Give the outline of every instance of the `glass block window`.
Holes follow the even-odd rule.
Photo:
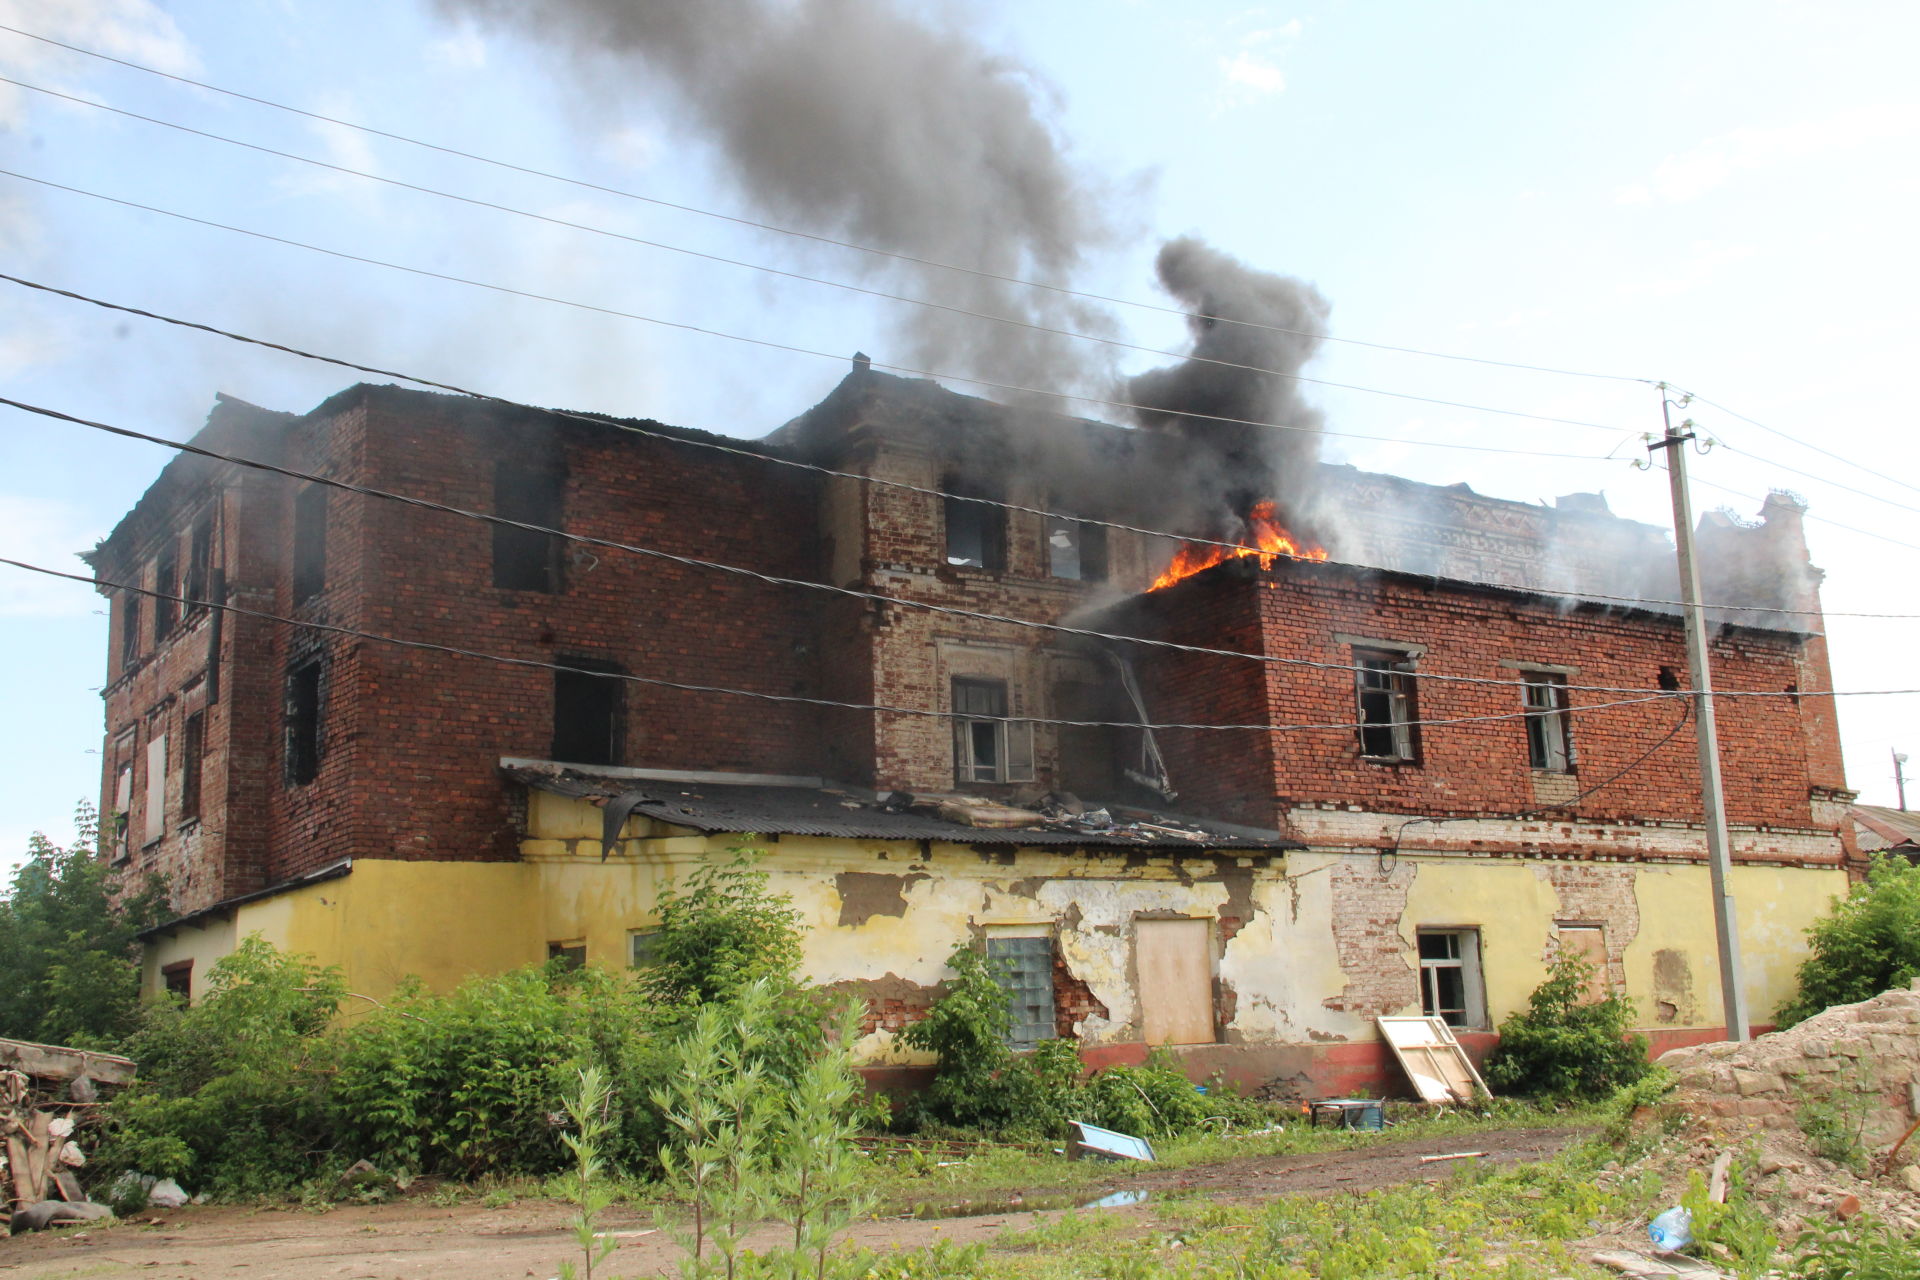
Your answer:
[[[987,954],[999,980],[1009,993],[1012,1016],[1008,1042],[1016,1049],[1026,1049],[1055,1036],[1055,1015],[1053,973],[1053,939],[1049,936],[990,936],[987,941]]]

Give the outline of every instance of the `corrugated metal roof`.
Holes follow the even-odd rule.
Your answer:
[[[1058,824],[1017,828],[980,828],[952,822],[921,812],[893,812],[853,791],[714,782],[709,774],[697,783],[602,776],[574,767],[539,768],[503,763],[502,773],[525,785],[558,794],[586,798],[606,798],[639,792],[631,812],[707,833],[748,833],[887,840],[932,840],[969,845],[1187,850],[1230,849],[1291,850],[1306,846],[1277,834],[1175,814],[1154,814],[1152,819],[1195,831],[1194,838],[1149,831],[1124,821],[1105,831],[1077,830]]]
[[[1851,810],[1856,826],[1856,833],[1861,850],[1869,852],[1904,844],[1920,844],[1920,813],[1882,806],[1854,805]]]

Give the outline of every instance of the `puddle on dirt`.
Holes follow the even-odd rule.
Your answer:
[[[908,1216],[920,1220],[940,1220],[979,1217],[1001,1214],[1084,1208],[1119,1208],[1143,1203],[1152,1198],[1153,1192],[1142,1189],[1117,1191],[1090,1198],[1084,1194],[1039,1196],[1003,1201],[927,1202],[916,1205]]]

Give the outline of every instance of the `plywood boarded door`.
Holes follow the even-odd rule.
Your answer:
[[[1604,926],[1584,923],[1556,922],[1559,944],[1562,949],[1585,960],[1592,968],[1583,997],[1583,1003],[1596,1003],[1605,999],[1611,991],[1610,973]]]
[[[1203,919],[1142,919],[1135,922],[1136,962],[1144,1037],[1148,1044],[1189,1044],[1214,1042],[1210,922]]]

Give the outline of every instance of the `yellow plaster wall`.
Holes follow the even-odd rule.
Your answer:
[[[193,966],[190,974],[191,998],[198,999],[204,992],[208,971],[213,963],[233,950],[237,941],[234,920],[210,920],[204,927],[184,927],[167,936],[154,939],[144,948],[142,970],[142,991],[152,994],[164,989],[161,975],[163,967],[182,961],[191,961]]]

